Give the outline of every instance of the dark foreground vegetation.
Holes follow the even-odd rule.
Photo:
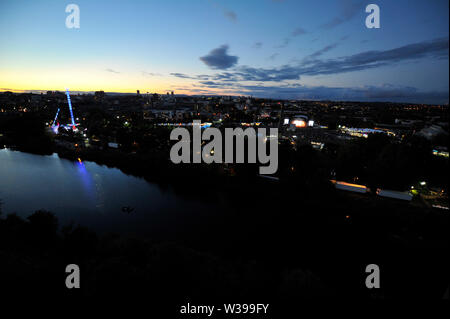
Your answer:
[[[69,296],[144,298],[154,307],[164,302],[176,306],[187,302],[204,304],[210,302],[268,302],[286,307],[294,307],[299,299],[328,297],[335,299],[441,299],[449,285],[448,237],[449,215],[400,202],[336,193],[331,187],[325,195],[306,190],[280,189],[280,185],[268,184],[263,188],[256,186],[237,196],[233,202],[226,201],[220,211],[199,212],[199,216],[188,216],[183,228],[169,239],[162,239],[151,233],[141,237],[126,237],[116,234],[97,234],[84,227],[72,226],[58,227],[58,221],[51,213],[39,211],[24,220],[14,215],[7,215],[0,219],[0,271],[1,293],[7,295],[59,297]],[[73,262],[81,267],[81,290],[68,290],[65,286],[65,267]],[[365,267],[373,262],[381,268],[381,288],[369,290],[365,285]]]

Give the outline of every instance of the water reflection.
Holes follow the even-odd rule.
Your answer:
[[[81,182],[82,187],[84,191],[85,198],[91,203],[89,204],[94,205],[98,208],[100,208],[104,205],[98,205],[96,202],[97,196],[97,191],[94,187],[94,182],[91,175],[86,168],[84,163],[83,162],[79,157],[77,161],[74,164],[77,168],[79,179]]]

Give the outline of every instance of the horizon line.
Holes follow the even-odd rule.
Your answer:
[[[178,94],[174,93],[175,96],[207,96],[214,97],[212,96],[231,97],[247,97],[259,99],[273,100],[296,101],[303,101],[322,102],[326,101],[335,102],[347,102],[370,103],[380,103],[403,104],[426,105],[439,105],[448,106],[449,104],[449,100],[445,103],[431,103],[409,102],[396,102],[387,100],[381,101],[348,100],[340,99],[307,99],[272,97],[259,97],[251,95],[239,95],[219,94],[215,93],[207,94],[185,94],[187,93]],[[65,89],[58,90],[38,89],[18,89],[0,88],[0,93],[11,92],[11,93],[24,94],[28,93],[35,94],[41,94],[49,92],[58,92],[65,93]],[[69,90],[70,93],[78,95],[81,94],[95,94],[95,92],[103,92],[106,94],[121,94],[126,95],[133,94],[137,94],[137,92],[126,92],[110,91],[96,90],[92,91],[74,90],[73,91]],[[166,95],[171,92],[175,92],[175,90],[167,90],[163,93],[151,92],[138,92],[142,95],[149,94],[153,94]]]

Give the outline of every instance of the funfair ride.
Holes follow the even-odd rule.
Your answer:
[[[67,130],[71,130],[75,132],[78,130],[77,127],[80,124],[75,123],[75,118],[74,120],[73,112],[70,95],[69,90],[70,89],[66,89],[66,94],[70,113],[71,121],[71,123],[64,125],[60,125],[59,121],[57,121],[58,115],[59,115],[60,109],[58,108],[56,115],[51,127],[53,131],[57,134],[59,130],[60,126],[61,127]]]

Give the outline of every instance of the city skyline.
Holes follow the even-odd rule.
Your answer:
[[[181,1],[161,2],[130,1],[126,3],[99,1],[77,1],[80,11],[80,29],[68,29],[65,25],[67,3],[50,1],[0,3],[0,40],[4,49],[0,52],[0,91],[54,90],[124,92],[151,92],[164,93],[171,90],[181,94],[249,95],[268,98],[379,101],[430,103],[448,103],[448,1],[390,1],[375,1],[381,12],[381,29],[368,29],[365,25],[367,3],[360,1],[324,1],[319,4],[294,1],[279,1],[267,0],[242,2],[205,0],[191,2]]]

